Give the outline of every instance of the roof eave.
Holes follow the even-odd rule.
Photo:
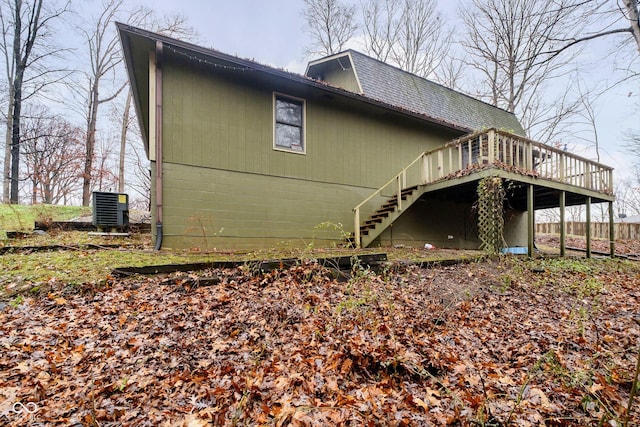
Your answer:
[[[123,51],[126,69],[129,80],[131,93],[132,91],[136,111],[138,112],[137,116],[138,124],[141,134],[146,155],[149,156],[149,129],[145,126],[141,107],[141,101],[138,90],[137,82],[134,71],[134,62],[131,41],[129,35],[131,34],[128,30],[130,26],[117,22],[115,23],[119,34],[121,46]]]
[[[468,133],[474,130],[467,127],[452,123],[414,111],[405,109],[382,101],[336,87],[308,77],[260,64],[254,61],[243,59],[214,50],[198,46],[191,43],[179,40],[121,23],[117,24],[123,46],[129,76],[133,89],[135,85],[135,77],[133,71],[133,61],[129,44],[131,36],[137,36],[154,42],[158,41],[170,45],[175,49],[188,51],[214,59],[226,62],[238,67],[249,68],[315,88],[336,95],[352,99],[424,121],[456,131]],[[137,89],[134,93],[136,100],[136,106],[139,112],[140,101],[137,96]],[[148,143],[148,135],[143,135],[146,130],[142,133],[147,145]],[[344,56],[348,51],[335,55],[335,57]]]

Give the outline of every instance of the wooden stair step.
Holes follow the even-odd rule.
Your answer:
[[[373,219],[380,218],[385,218],[389,216],[389,212],[376,212],[369,218]]]
[[[364,224],[365,225],[373,224],[374,225],[378,223],[381,223],[383,219],[380,217],[376,218],[372,218],[365,221]]]
[[[393,212],[396,208],[396,206],[388,206],[390,207],[381,208],[376,211],[375,214],[385,213],[389,212]]]
[[[398,200],[397,196],[392,196],[386,200],[384,204],[377,210],[361,225],[360,230],[361,236],[367,236],[369,232],[377,228],[385,219],[389,218],[390,214],[397,211],[398,205]],[[406,200],[413,195],[418,188],[418,186],[413,186],[403,189],[401,192],[400,200]],[[355,237],[353,233],[350,233],[349,242],[355,242]]]
[[[397,197],[393,197],[389,199],[382,205],[383,207],[388,206],[393,206],[397,205]],[[401,200],[406,200],[410,194],[411,193],[404,195],[401,196]]]

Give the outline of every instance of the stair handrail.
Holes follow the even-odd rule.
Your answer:
[[[402,198],[402,191],[406,185],[406,171],[410,168],[417,162],[423,159],[423,157],[430,152],[423,152],[414,160],[406,166],[397,174],[376,190],[368,197],[355,207],[353,208],[354,216],[354,243],[357,249],[361,247],[360,222],[360,208],[375,197],[383,192],[382,191],[395,181],[397,181],[397,195],[396,193],[398,210],[402,210],[401,200]]]
[[[421,185],[433,182],[430,165],[431,160],[438,158],[439,165],[443,159],[437,157],[446,150],[450,150],[448,172],[453,173],[475,164],[483,157],[473,154],[470,141],[480,138],[477,144],[482,145],[482,138],[486,135],[487,152],[484,156],[485,165],[500,166],[514,149],[512,144],[522,144],[522,157],[516,160],[512,157],[510,165],[530,173],[534,173],[551,180],[571,184],[606,193],[613,193],[613,168],[566,151],[513,133],[493,128],[476,131],[453,140],[440,147],[422,153],[387,182],[376,190],[354,208],[354,243],[357,248],[361,248],[360,208],[379,194],[397,180],[397,210],[402,211],[402,191],[406,186],[406,172],[419,161],[424,160],[421,178]],[[451,150],[459,146],[457,161],[451,157]],[[467,153],[468,159],[463,164],[463,152],[465,144],[469,144]],[[434,179],[442,179],[445,177],[440,166],[440,175]],[[534,164],[534,158],[538,158],[538,164]]]

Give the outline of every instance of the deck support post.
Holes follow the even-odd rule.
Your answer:
[[[566,192],[561,190],[560,197],[560,257],[566,257],[566,224],[565,220],[566,200]]]
[[[586,258],[592,258],[591,243],[591,197],[587,197],[586,200],[586,231],[585,229],[586,235]]]
[[[534,257],[534,188],[533,184],[529,184],[527,190],[527,210],[528,214],[527,221],[528,247],[528,253],[529,257]]]
[[[613,202],[608,202],[609,225],[609,236],[610,250],[610,254],[611,258],[615,258],[615,230],[614,221]]]

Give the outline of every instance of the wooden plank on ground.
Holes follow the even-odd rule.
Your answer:
[[[210,269],[233,268],[237,268],[241,266],[247,266],[253,271],[262,273],[272,271],[281,268],[290,268],[299,264],[302,260],[299,258],[286,258],[288,259],[270,260],[263,261],[257,260],[226,261],[182,264],[174,264],[158,265],[138,267],[119,267],[113,270],[111,274],[117,277],[124,277],[134,275],[145,275],[164,274],[177,272],[198,271]],[[386,253],[360,255],[322,258],[314,258],[317,263],[326,267],[341,270],[349,270],[355,265],[360,265],[364,267],[375,267],[388,260]]]

